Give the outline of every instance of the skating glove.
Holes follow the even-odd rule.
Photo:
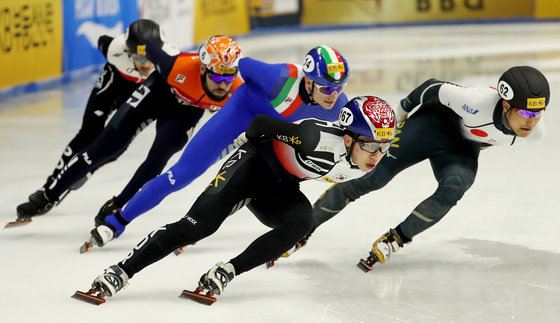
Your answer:
[[[391,229],[384,234],[378,239],[374,243],[372,247],[371,251],[376,257],[379,263],[384,263],[390,258],[391,254],[397,252],[403,245],[402,240],[396,230]]]

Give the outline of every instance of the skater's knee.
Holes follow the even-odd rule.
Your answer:
[[[341,211],[350,203],[354,201],[363,195],[382,187],[386,184],[374,179],[366,178],[362,179],[354,180],[333,185],[316,201],[313,207],[313,214],[316,227],[333,217]]]
[[[475,173],[471,170],[467,168],[458,166],[451,166],[443,172],[438,185],[438,194],[444,203],[453,206],[461,199],[466,191],[471,187],[474,182],[475,177]]]
[[[341,183],[333,186],[330,194],[337,195],[344,197],[347,201],[352,202],[356,200],[362,196],[368,193],[379,189],[385,186],[386,182],[378,180],[377,177],[371,176],[366,177],[346,182]]]
[[[287,223],[298,237],[302,237],[308,233],[313,229],[314,222],[311,210],[305,212],[301,212],[296,215],[291,216],[287,219]]]

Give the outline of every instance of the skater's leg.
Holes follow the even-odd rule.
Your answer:
[[[257,217],[263,223],[273,229],[262,235],[252,242],[241,254],[230,260],[230,262],[234,267],[237,275],[277,258],[287,251],[307,233],[311,230],[313,223],[311,204],[301,191],[296,187],[286,187],[282,190],[273,190],[268,197],[264,198],[258,197],[251,202],[248,207]]]
[[[189,138],[188,133],[190,129],[194,128],[202,116],[203,110],[198,108],[180,107],[183,111],[183,113],[163,116],[157,120],[156,129],[156,136],[148,154],[144,162],[140,165],[131,179],[119,195],[114,198],[116,204],[120,208],[147,182],[161,173],[170,158],[177,152],[183,149]]]
[[[264,163],[253,146],[249,152],[235,154],[228,159],[215,178],[195,202],[185,217],[173,224],[169,224],[154,231],[143,240],[139,244],[119,266],[125,270],[130,277],[147,266],[161,259],[176,249],[196,242],[214,233],[228,216],[238,210],[240,205],[249,200],[254,191],[258,189],[262,176],[258,166]]]

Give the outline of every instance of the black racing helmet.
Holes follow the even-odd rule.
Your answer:
[[[127,28],[126,33],[126,47],[134,54],[146,55],[145,48],[146,44],[151,41],[158,43],[163,47],[163,34],[161,29],[159,25],[153,21],[148,19],[139,19],[134,22]]]
[[[498,92],[501,98],[507,101],[512,106],[519,109],[528,110],[540,110],[545,109],[549,102],[550,96],[550,90],[548,82],[545,76],[538,70],[530,66],[515,66],[503,73],[498,82]]]

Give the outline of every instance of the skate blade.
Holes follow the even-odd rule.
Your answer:
[[[86,302],[96,305],[99,305],[105,303],[106,301],[104,298],[104,294],[94,289],[92,289],[87,292],[76,291],[74,295],[72,295],[72,299],[73,298]]]
[[[183,290],[182,294],[178,297],[189,299],[205,305],[211,305],[217,301],[217,300],[214,296],[213,298],[214,293],[209,291],[205,294],[199,294],[205,289],[201,288],[198,288],[194,291]]]
[[[19,226],[26,225],[32,222],[32,219],[30,218],[19,218],[14,221],[9,222],[5,224],[5,229],[9,228],[13,228]]]
[[[89,249],[93,247],[93,243],[90,241],[86,241],[80,248],[80,253],[82,254],[89,251]]]
[[[184,249],[184,247],[182,247],[175,249],[174,252],[175,255],[178,256],[183,253]]]
[[[373,269],[373,265],[377,262],[376,260],[371,258],[367,258],[366,260],[362,259],[358,262],[357,267],[361,269],[364,273],[367,273]]]
[[[268,269],[274,266],[276,261],[279,259],[277,257],[277,259],[266,262],[266,264],[265,264],[267,269]]]

